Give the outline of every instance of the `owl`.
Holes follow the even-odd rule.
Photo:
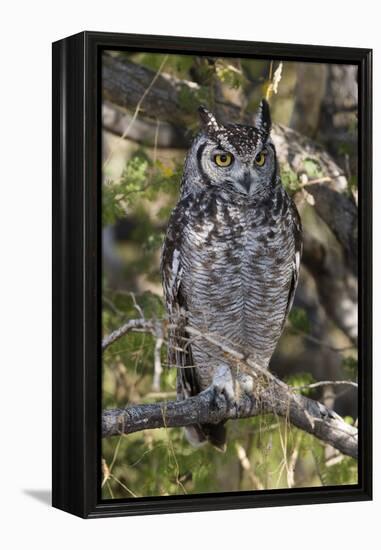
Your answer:
[[[186,157],[178,202],[171,214],[162,251],[161,268],[165,301],[169,319],[169,363],[177,367],[177,395],[180,400],[196,395],[211,386],[232,405],[237,402],[243,392],[253,392],[253,376],[240,371],[226,352],[212,342],[217,341],[243,353],[260,367],[267,368],[284,326],[293,301],[298,278],[302,244],[301,222],[296,208],[281,182],[275,147],[270,137],[271,121],[269,104],[262,99],[252,125],[222,124],[215,115],[203,107],[199,108],[201,130],[194,139]],[[188,441],[196,446],[208,441],[219,450],[226,449],[226,428],[223,423],[215,425],[193,425],[185,429]],[[207,340],[187,332],[187,326],[214,337]]]

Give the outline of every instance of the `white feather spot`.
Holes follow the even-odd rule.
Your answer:
[[[174,250],[172,261],[172,271],[174,275],[176,275],[178,271],[180,263],[180,251],[178,250]]]
[[[300,252],[296,252],[295,257],[295,265],[297,273],[299,271],[300,263]]]

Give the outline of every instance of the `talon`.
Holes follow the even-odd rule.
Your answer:
[[[341,418],[340,417],[339,415],[330,409],[329,409],[324,405],[320,403],[318,403],[319,407],[319,410],[322,416],[326,418],[337,419]]]
[[[218,410],[222,410],[226,411],[228,408],[228,402],[225,395],[224,394],[218,386],[212,386],[213,391],[214,395],[213,399],[216,407]]]
[[[220,366],[217,370],[214,376],[212,385],[214,389],[217,400],[222,396],[223,396],[225,402],[225,406],[226,410],[236,408],[236,397],[234,387],[234,382],[231,373],[230,368],[226,366]]]
[[[249,375],[244,373],[240,373],[237,378],[241,391],[249,396],[252,396],[254,389],[254,381],[253,377]]]

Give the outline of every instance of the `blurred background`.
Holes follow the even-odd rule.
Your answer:
[[[224,122],[250,122],[262,96],[269,99],[274,124],[272,136],[277,149],[283,183],[296,202],[304,226],[304,249],[300,279],[292,311],[270,365],[272,371],[290,384],[334,409],[350,423],[357,421],[357,390],[354,385],[334,383],[343,380],[357,382],[357,66],[307,63],[107,51],[103,55],[102,71],[103,177],[102,202],[103,245],[103,334],[107,335],[130,319],[146,318],[160,323],[165,317],[159,268],[161,248],[169,215],[177,200],[184,156],[198,125],[197,107],[204,103]],[[118,498],[348,484],[357,483],[357,463],[274,415],[228,422],[228,450],[223,454],[208,446],[196,450],[188,444],[180,428],[149,430],[102,440],[103,498]],[[167,366],[165,334],[159,328],[152,332],[130,332],[105,349],[103,365],[103,407],[108,408],[175,399],[176,370]]]

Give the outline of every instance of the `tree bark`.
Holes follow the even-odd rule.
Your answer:
[[[357,429],[344,422],[340,417],[320,403],[301,395],[296,394],[294,390],[277,380],[261,388],[260,394],[256,397],[243,396],[236,406],[228,408],[222,395],[216,394],[212,388],[208,389],[194,397],[181,401],[176,401],[130,406],[124,409],[111,409],[103,411],[102,420],[102,436],[107,437],[123,434],[128,434],[147,429],[179,427],[200,423],[216,424],[229,419],[246,418],[269,413],[273,413],[285,418],[293,425],[331,445],[344,454],[357,459],[358,450]]]
[[[289,419],[291,423],[325,441],[349,456],[357,456],[357,430],[344,422],[334,413],[329,413],[320,403],[295,394],[293,389],[274,381],[269,384],[271,391],[264,389],[259,400],[252,399],[249,407],[245,397],[236,408],[228,409],[219,401],[211,390],[184,401],[132,406],[127,408],[103,411],[103,437],[122,433],[131,433],[142,429],[190,425],[194,423],[217,423],[225,420],[273,412]],[[186,94],[195,96],[202,89],[197,83],[178,79],[164,73],[157,76],[155,72],[133,63],[127,59],[103,55],[103,95],[105,122],[107,129],[119,135],[123,135],[124,116],[129,117],[139,107],[139,120],[149,129],[141,140],[146,143],[156,135],[157,146],[177,145],[183,148],[190,141],[191,135],[189,128],[195,129],[195,112],[184,107],[182,99]],[[303,187],[314,197],[316,211],[330,228],[343,248],[349,269],[356,275],[357,263],[357,209],[353,201],[347,196],[348,184],[344,171],[322,147],[294,130],[274,123],[272,131],[272,136],[281,168],[291,169],[303,182]],[[252,114],[243,112],[239,107],[217,96],[213,107],[222,122],[236,122],[252,123]],[[323,257],[321,263],[311,254],[320,254],[315,245],[310,247],[306,258],[309,263],[308,267],[318,283],[322,267],[327,272]],[[331,303],[338,304],[340,300],[331,300],[336,288],[328,275],[325,280],[326,310]],[[319,183],[310,184],[305,161],[311,161],[316,164]],[[152,130],[158,121],[165,123],[167,137],[163,139]],[[336,308],[331,317],[337,314],[337,325],[346,328],[341,321],[343,312]],[[139,140],[139,134],[133,134],[135,123],[125,137]],[[145,94],[155,77],[155,85]],[[177,134],[178,140],[171,137]]]
[[[130,127],[126,137],[152,145],[156,135],[158,146],[176,145],[182,147],[190,142],[191,136],[189,129],[195,122],[195,109],[190,110],[184,107],[182,99],[185,89],[188,94],[197,94],[200,90],[200,85],[194,82],[179,79],[164,73],[157,76],[155,72],[125,59],[104,55],[102,64],[103,86],[103,115],[106,128],[118,135],[124,134],[122,128]],[[353,202],[343,193],[348,190],[348,182],[343,170],[323,148],[312,140],[289,128],[274,123],[272,131],[272,136],[277,152],[278,159],[281,167],[288,167],[300,177],[306,174],[306,161],[311,161],[315,163],[324,185],[308,186],[308,192],[314,195],[318,213],[331,228],[345,248],[350,265],[354,270],[357,265],[357,209]],[[253,123],[253,113],[243,113],[239,107],[217,96],[215,100],[215,109],[218,116],[222,121],[228,122],[232,121]],[[139,106],[139,117],[132,126],[128,124],[130,114]],[[158,121],[163,125],[163,136],[154,132]],[[331,194],[327,198],[328,189],[340,193],[341,197]],[[155,78],[155,83],[141,102],[142,97]]]
[[[231,419],[243,418],[272,413],[285,418],[298,428],[313,435],[331,445],[343,453],[357,458],[357,429],[344,422],[341,417],[318,402],[297,393],[297,388],[293,388],[274,376],[269,370],[258,366],[255,362],[219,339],[217,335],[201,332],[190,326],[184,327],[190,337],[202,338],[221,348],[240,370],[249,374],[253,379],[253,390],[251,394],[239,392],[240,396],[236,403],[227,402],[224,396],[211,387],[196,396],[180,401],[151,404],[133,405],[123,409],[110,409],[102,412],[102,437],[108,437],[124,433],[128,434],[146,429],[180,427],[196,424],[216,424]],[[130,331],[144,330],[151,333],[155,324],[148,320],[140,319],[129,321],[103,339],[102,347],[104,349]]]

